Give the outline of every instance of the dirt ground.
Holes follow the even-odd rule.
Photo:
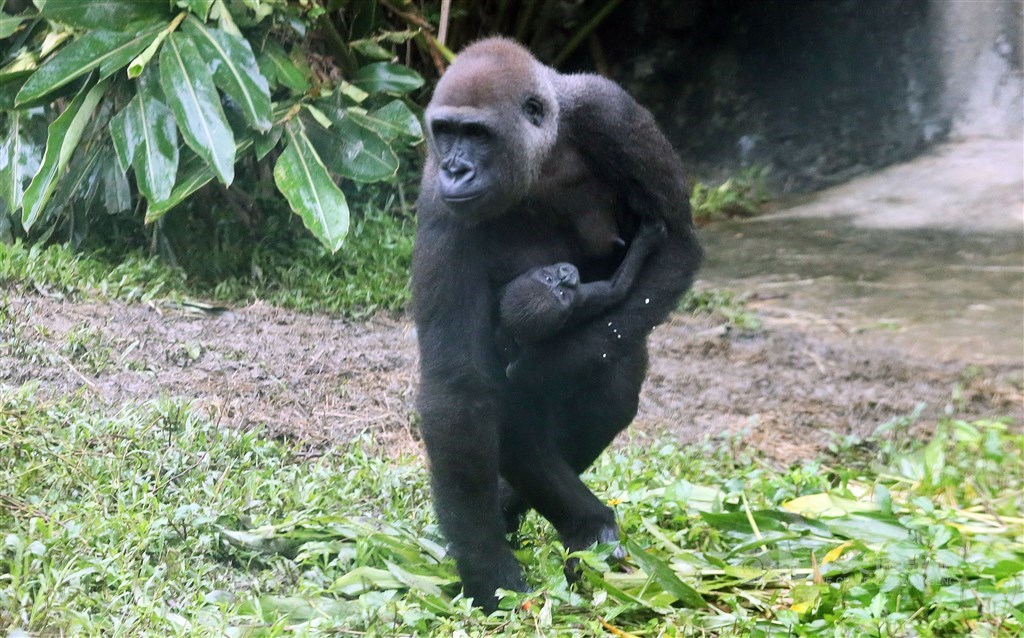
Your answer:
[[[59,299],[34,292],[0,291],[0,314],[9,318],[0,324],[0,385],[15,386],[35,381],[42,397],[80,394],[114,408],[124,403],[168,396],[189,399],[226,425],[247,428],[264,424],[274,433],[316,443],[344,440],[366,432],[392,453],[419,451],[413,411],[417,366],[414,330],[408,321],[379,318],[366,323],[350,323],[322,315],[300,314],[260,304],[212,314],[195,313],[179,307]],[[740,433],[771,457],[783,462],[812,456],[829,443],[831,432],[867,434],[885,420],[911,413],[920,402],[926,404],[921,423],[930,424],[952,404],[954,388],[963,387],[955,409],[964,417],[1010,415],[1020,422],[1024,416],[1019,371],[1008,366],[964,372],[964,365],[917,360],[849,333],[830,319],[766,307],[759,312],[764,328],[754,331],[735,331],[711,319],[678,315],[651,335],[652,366],[632,435],[676,436],[680,441],[697,441],[707,436]]]

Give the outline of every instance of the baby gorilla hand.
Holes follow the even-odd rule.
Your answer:
[[[633,244],[650,245],[657,244],[666,238],[668,233],[665,222],[660,218],[651,218],[643,220],[639,229],[633,240]]]

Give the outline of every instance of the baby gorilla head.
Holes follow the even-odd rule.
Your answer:
[[[503,330],[520,344],[541,341],[556,334],[568,320],[572,312],[580,282],[578,269],[570,263],[559,263],[553,265],[534,268],[516,278],[506,286],[501,296],[499,313]]]

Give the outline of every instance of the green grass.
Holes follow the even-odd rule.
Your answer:
[[[38,402],[29,387],[0,395],[0,634],[20,630],[35,635],[142,636],[530,635],[565,636],[601,634],[755,636],[1017,636],[1024,626],[1024,521],[1021,517],[1024,438],[997,421],[944,422],[931,440],[918,441],[907,433],[911,418],[887,424],[875,438],[840,441],[828,459],[777,470],[734,441],[687,447],[641,439],[605,454],[586,478],[600,496],[615,505],[630,554],[630,571],[608,567],[606,547],[581,554],[588,566],[585,586],[571,591],[562,578],[562,549],[549,525],[534,515],[528,517],[518,554],[536,591],[506,598],[507,610],[486,618],[463,600],[430,511],[425,465],[416,458],[388,459],[367,438],[317,454],[293,442],[217,427],[178,403],[160,402],[102,412],[74,399],[53,403]]]
[[[93,296],[130,301],[199,298],[221,303],[238,304],[259,300],[278,306],[297,310],[334,312],[352,318],[362,318],[379,311],[400,312],[409,300],[408,281],[414,226],[412,218],[374,212],[356,220],[343,248],[335,255],[328,254],[313,238],[303,235],[284,250],[278,245],[257,246],[253,251],[248,275],[211,282],[189,277],[184,270],[172,267],[154,257],[146,257],[138,253],[115,255],[105,253],[77,254],[64,245],[34,246],[0,244],[0,285],[22,286],[49,294],[71,296]]]
[[[403,310],[410,298],[408,284],[415,224],[413,218],[376,213],[356,221],[343,247],[336,256],[328,254],[313,239],[304,237],[287,254],[273,249],[256,250],[252,262],[252,273],[249,277],[227,279],[216,284],[208,293],[215,300],[234,303],[259,299],[277,306],[304,311],[323,311],[339,313],[354,318],[362,318],[379,311],[397,312]]]
[[[680,311],[696,315],[705,315],[720,319],[730,326],[744,330],[756,330],[761,327],[761,323],[756,313],[748,309],[745,302],[744,296],[725,289],[702,289],[690,289],[682,299],[679,306]]]

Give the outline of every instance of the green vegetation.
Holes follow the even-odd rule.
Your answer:
[[[679,306],[680,311],[698,315],[708,315],[723,319],[728,325],[745,330],[755,330],[761,328],[761,323],[756,314],[746,308],[743,296],[724,289],[690,289],[682,299]]]
[[[109,251],[80,255],[64,245],[26,246],[18,241],[11,246],[0,243],[0,284],[19,286],[53,295],[76,296],[82,295],[143,302],[165,299],[179,302],[191,298],[234,304],[257,300],[302,311],[329,311],[356,318],[379,311],[400,312],[408,301],[408,281],[414,223],[411,218],[378,213],[357,220],[350,234],[346,252],[332,255],[307,236],[294,236],[286,247],[277,244],[257,245],[246,252],[249,275],[226,277],[208,281],[167,264],[159,258],[145,257],[139,252],[113,254]]]
[[[135,247],[202,271],[206,261],[273,237],[263,222],[286,204],[312,235],[333,253],[342,248],[354,220],[375,209],[366,202],[408,184],[422,133],[418,116],[426,78],[438,77],[453,54],[443,41],[456,48],[485,34],[507,33],[533,44],[544,43],[543,57],[557,65],[576,53],[622,0],[584,0],[561,16],[550,3],[529,2],[519,10],[516,3],[503,0],[483,11],[459,2],[446,11],[438,0],[418,3],[377,0],[244,0],[0,0],[0,242],[69,243],[77,250]],[[398,209],[405,215],[407,203],[403,195]]]
[[[838,442],[830,459],[778,469],[731,440],[689,448],[643,440],[605,454],[586,479],[616,507],[629,548],[628,571],[607,565],[608,547],[582,553],[586,585],[571,591],[563,581],[561,548],[548,524],[531,514],[522,532],[520,554],[536,592],[506,597],[506,611],[486,619],[458,596],[453,563],[445,556],[429,505],[426,470],[418,458],[386,459],[368,438],[316,455],[296,444],[218,427],[178,403],[158,402],[104,414],[77,400],[39,404],[30,387],[0,397],[0,632],[118,636],[454,635],[570,635],[867,636],[1014,636],[1024,631],[1024,521],[1020,514],[1024,488],[1024,438],[997,421],[944,421],[931,441],[919,441],[908,432],[912,417],[887,424],[868,440]]]
[[[690,200],[693,215],[696,222],[705,223],[731,217],[748,217],[761,213],[768,199],[765,182],[767,175],[767,167],[755,167],[747,169],[728,179],[718,186],[710,186],[699,182],[694,186]]]
[[[285,200],[313,236],[332,252],[341,248],[350,227],[349,199],[338,184],[397,183],[399,157],[422,138],[419,121],[406,96],[425,84],[419,73],[397,61],[397,48],[414,42],[437,49],[430,34],[384,20],[379,2],[373,0],[338,11],[342,3],[228,2],[221,0],[109,0],[85,3],[59,0],[3,0],[0,15],[0,120],[6,129],[0,144],[0,236],[68,239],[77,244],[99,234],[114,215],[120,226],[140,236],[143,221],[159,235],[164,217],[173,209],[193,209],[208,217],[210,195],[244,209],[239,200],[251,204],[273,182],[273,197]],[[193,230],[198,242],[203,240],[201,228]]]

